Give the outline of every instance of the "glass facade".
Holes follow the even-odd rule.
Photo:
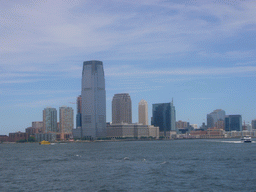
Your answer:
[[[207,114],[207,126],[208,128],[217,127],[217,122],[220,121],[224,121],[225,117],[225,111],[221,109],[217,109],[212,112],[213,113]]]
[[[171,103],[167,103],[153,104],[152,113],[153,115],[151,124],[158,127],[160,132],[164,132],[164,135],[166,135],[166,132],[169,131],[176,131],[176,116],[175,107],[173,106],[173,102],[169,102]]]
[[[241,115],[228,115],[227,117],[226,115],[225,122],[225,131],[242,131],[242,119]]]
[[[103,66],[103,63],[100,61],[91,60],[93,61],[87,61],[83,63],[82,82],[82,89],[81,93],[82,99],[82,137],[87,137],[91,138],[104,137],[106,136],[106,103],[105,82]]]

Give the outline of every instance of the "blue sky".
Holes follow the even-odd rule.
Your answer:
[[[151,117],[152,103],[170,102],[174,97],[174,104],[176,108],[176,119],[200,125],[206,120],[206,115],[216,109],[223,109],[228,114],[241,114],[246,123],[256,118],[255,84],[256,76],[255,40],[256,22],[256,1],[215,1],[143,0],[139,1],[127,0],[94,1],[76,0],[53,0],[32,1],[22,0],[18,1],[0,0],[0,123],[0,134],[6,134],[17,131],[23,131],[30,126],[32,121],[42,121],[42,109],[49,106],[58,108],[63,105],[72,106],[76,112],[76,105],[72,104],[80,93],[81,85],[82,63],[88,60],[99,60],[103,61],[105,73],[107,101],[107,121],[111,121],[111,100],[115,93],[130,93],[133,107],[133,122],[137,122],[137,112],[138,102],[142,99],[148,100],[149,108],[149,117]]]

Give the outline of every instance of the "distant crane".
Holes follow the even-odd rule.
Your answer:
[[[71,104],[77,104],[74,102],[67,102]]]

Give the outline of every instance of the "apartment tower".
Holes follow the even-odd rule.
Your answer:
[[[52,108],[48,107],[43,110],[43,133],[56,132],[57,132],[57,110],[54,108]]]
[[[73,109],[70,107],[63,106],[59,108],[59,122],[60,132],[63,133],[72,133],[72,130],[74,126]]]

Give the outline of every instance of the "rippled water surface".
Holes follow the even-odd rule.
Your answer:
[[[0,144],[0,191],[256,191],[256,143],[224,142],[220,140],[177,140],[173,141],[145,141],[111,142],[73,143],[65,144],[45,145],[41,146],[37,144]]]

